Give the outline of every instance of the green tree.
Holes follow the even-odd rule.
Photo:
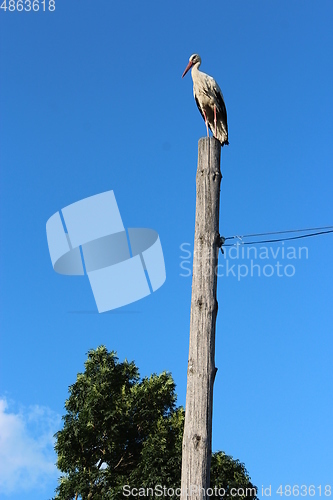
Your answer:
[[[212,454],[211,469],[211,487],[217,487],[220,491],[225,492],[223,496],[240,500],[247,498],[257,499],[256,490],[257,488],[251,483],[251,479],[246,469],[244,464],[221,451]]]
[[[55,500],[70,500],[79,498],[86,500],[124,499],[123,485],[139,488],[154,488],[158,484],[174,490],[180,487],[182,439],[184,423],[184,411],[182,407],[176,408],[175,384],[169,373],[154,374],[141,380],[134,362],[119,362],[115,352],[110,352],[102,345],[95,350],[89,350],[84,373],[78,373],[76,382],[69,387],[69,397],[65,403],[66,414],[63,418],[63,429],[56,433],[57,466],[62,473],[56,492]],[[228,491],[235,486],[253,487],[244,465],[220,452],[213,455],[211,471],[213,486],[220,485]],[[244,498],[240,495],[233,498],[239,499]]]

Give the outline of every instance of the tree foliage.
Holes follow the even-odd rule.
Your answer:
[[[124,499],[123,485],[139,488],[154,488],[157,484],[176,490],[180,485],[182,438],[184,423],[184,411],[182,407],[176,408],[175,384],[170,374],[165,372],[140,379],[138,369],[133,362],[119,362],[115,352],[110,352],[102,345],[95,350],[89,350],[84,373],[78,373],[76,382],[69,387],[69,397],[65,403],[66,414],[63,418],[63,429],[56,433],[57,466],[62,473],[56,492],[55,500],[87,500]],[[211,484],[229,488],[235,485],[253,487],[244,465],[220,452],[213,454],[211,472]]]

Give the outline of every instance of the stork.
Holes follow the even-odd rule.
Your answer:
[[[211,130],[215,138],[220,142],[223,147],[224,144],[229,145],[228,136],[227,113],[222,92],[216,81],[210,76],[200,71],[201,59],[198,54],[194,54],[189,57],[189,62],[182,76],[182,79],[190,69],[193,82],[193,91],[195,100],[198,108],[205,122],[207,131],[207,135],[209,138],[209,129]]]

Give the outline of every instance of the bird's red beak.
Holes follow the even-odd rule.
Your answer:
[[[191,68],[193,64],[192,61],[190,61],[184,71],[182,75],[182,79],[190,69]]]

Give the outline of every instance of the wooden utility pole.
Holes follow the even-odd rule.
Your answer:
[[[221,242],[219,227],[220,184],[222,176],[220,169],[220,160],[221,146],[219,141],[212,137],[207,137],[199,139],[198,150],[198,164],[196,178],[196,206],[191,309],[189,355],[188,362],[186,404],[182,456],[181,500],[201,500],[205,497],[210,480],[212,428],[213,387],[216,372],[215,361],[215,330],[218,305],[216,300],[218,255]]]

